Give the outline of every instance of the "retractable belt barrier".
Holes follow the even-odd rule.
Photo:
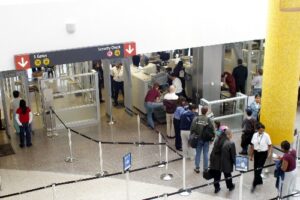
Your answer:
[[[137,172],[139,171],[156,167],[162,164],[171,163],[178,161],[182,159],[182,155],[180,154],[166,143],[159,143],[137,142],[112,142],[100,141],[85,135],[66,126],[66,125],[61,119],[55,112],[52,108],[50,108],[51,110],[66,129],[70,129],[72,132],[92,141],[98,143],[100,142],[104,144],[122,144],[126,145],[130,144],[139,145],[137,144],[144,145],[165,145],[171,150],[181,157],[168,161],[163,161],[160,163],[156,164],[131,170],[128,171],[131,172]],[[118,172],[110,174],[106,174],[102,176],[93,176],[91,177],[74,180],[56,183],[53,183],[48,185],[27,190],[9,194],[0,196],[0,199],[24,194],[32,192],[51,188],[54,186],[59,186],[88,181],[103,178],[120,175],[124,173],[124,171],[120,171],[122,172]],[[194,190],[212,185],[215,183],[226,181],[228,179],[232,179],[241,176],[241,173],[228,178],[225,178],[215,182],[211,182],[197,186],[196,186],[189,188],[185,188],[188,190]],[[143,199],[145,200],[149,200],[176,195],[181,193],[180,189],[179,191],[171,193],[166,193]],[[290,197],[300,193],[300,191],[285,196],[280,198],[282,199]],[[269,164],[261,168],[257,168],[256,170],[258,170],[270,167],[275,166],[275,164]],[[243,173],[248,173],[254,171],[256,169],[251,169]],[[273,146],[273,148],[282,152],[279,148]],[[273,200],[278,199],[278,196],[271,199],[269,200]],[[165,137],[162,134],[163,140],[167,141]],[[159,130],[155,130],[156,133],[160,134]]]
[[[241,172],[240,174],[235,175],[229,178],[225,178],[218,181],[206,183],[201,185],[188,188],[185,189],[188,190],[192,190],[190,191],[205,187],[212,185],[216,183],[218,183],[228,180],[226,179],[231,179],[241,176]],[[178,190],[180,191],[178,191],[171,193],[166,193],[151,197],[143,199],[144,200],[150,200],[160,198],[167,196],[167,197],[179,194],[183,191]],[[275,166],[275,164],[271,164],[269,165],[265,165],[265,166],[261,168],[257,168],[257,170],[258,170],[270,167]],[[248,173],[254,171],[254,169],[252,169],[245,172],[243,173]]]
[[[100,143],[105,144],[110,144],[127,145],[167,145],[167,143],[158,143],[152,142],[154,143],[146,142],[119,142],[111,141],[113,142],[107,141],[101,141],[90,137],[86,135],[74,130],[74,129],[68,127],[63,121],[51,107],[52,112],[54,113],[57,118],[62,124],[66,129],[69,129],[74,133],[83,137],[96,143],[102,142]],[[170,148],[172,147],[169,147],[172,151],[177,152],[173,149]]]
[[[53,183],[45,186],[39,187],[36,188],[23,191],[9,194],[0,196],[0,199],[24,194],[32,192],[46,189],[50,188],[54,185],[55,186],[60,186],[65,185],[82,182],[98,179],[103,178],[119,175],[123,174],[125,172],[123,171],[119,172],[118,172],[101,176],[100,177],[96,176],[85,178],[74,180],[62,182],[57,183]],[[152,165],[135,169],[131,170],[129,170],[130,173],[135,172],[136,172],[147,169],[154,168],[160,165],[161,164],[154,164]],[[174,159],[167,162],[171,163],[174,162],[181,160],[181,158],[176,158],[178,159]],[[163,161],[164,165],[166,162]]]

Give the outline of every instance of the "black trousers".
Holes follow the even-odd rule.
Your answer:
[[[229,190],[230,189],[233,187],[232,179],[231,177],[232,177],[231,173],[224,173],[223,171],[224,176],[226,179],[226,186]],[[217,170],[210,169],[210,171],[214,179],[214,182],[222,180],[221,179],[221,171]],[[220,188],[220,183],[218,182],[219,183],[214,183],[215,190],[216,189]],[[228,178],[230,179],[227,179]]]
[[[118,103],[118,97],[119,91],[121,91],[124,98],[124,82],[120,82],[114,81],[114,102],[115,104]]]
[[[244,94],[245,94],[245,84],[236,84],[236,92],[240,92]]]
[[[174,118],[173,121],[174,128],[175,134],[175,145],[176,149],[178,149],[182,148],[182,144],[180,130],[180,120]]]
[[[255,150],[254,153],[254,174],[253,187],[257,186],[255,185],[263,184],[263,181],[261,175],[262,170],[268,155],[268,151],[260,152],[259,152]]]

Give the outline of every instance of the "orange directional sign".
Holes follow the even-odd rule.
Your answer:
[[[128,57],[136,55],[136,46],[134,42],[130,42],[132,43],[125,43],[123,48],[124,50],[124,57]]]
[[[29,54],[25,54],[23,55],[19,55],[15,56],[15,60],[16,70],[25,70],[30,68],[31,66],[30,62],[30,58]]]

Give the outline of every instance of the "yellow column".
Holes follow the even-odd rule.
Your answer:
[[[300,72],[300,0],[269,0],[269,8],[268,25],[265,50],[264,70],[263,79],[262,107],[261,112],[261,122],[265,124],[266,128],[266,132],[270,134],[273,144],[279,144],[284,140],[293,141],[293,133],[295,125],[297,102],[298,85]]]

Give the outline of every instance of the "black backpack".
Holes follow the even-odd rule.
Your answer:
[[[207,117],[207,122],[205,126],[203,127],[202,136],[202,140],[205,141],[213,141],[215,136],[215,131],[213,127],[214,126],[209,126],[208,120],[209,120]]]

